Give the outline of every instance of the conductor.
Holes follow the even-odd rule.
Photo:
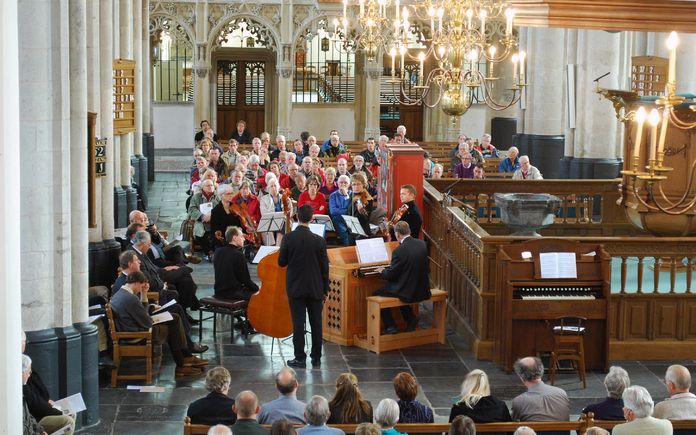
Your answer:
[[[394,229],[399,246],[393,251],[391,264],[385,268],[376,269],[387,282],[387,286],[378,290],[373,294],[377,296],[398,297],[402,302],[414,303],[429,299],[431,295],[429,285],[427,249],[424,241],[412,238],[408,222],[400,221],[395,224]],[[406,323],[406,331],[414,331],[418,325],[418,317],[414,314],[410,305],[400,306],[401,313]],[[398,331],[390,309],[388,308],[381,311],[381,315],[385,328],[383,334],[394,334]]]
[[[313,218],[313,209],[308,203],[298,208],[297,215],[299,223],[297,228],[283,237],[281,244],[278,261],[279,267],[287,266],[286,281],[286,287],[293,326],[293,333],[294,359],[287,361],[288,366],[298,368],[306,368],[305,338],[305,320],[308,315],[311,329],[312,345],[310,354],[312,366],[316,368],[320,367],[322,348],[322,315],[323,303],[328,294],[329,287],[328,272],[329,268],[325,239],[311,232],[309,228],[309,223]]]

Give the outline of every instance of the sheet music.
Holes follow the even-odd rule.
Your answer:
[[[176,299],[172,299],[164,305],[159,308],[158,309],[153,311],[152,314],[156,314],[177,303]]]
[[[577,278],[576,255],[572,252],[548,252],[539,254],[540,267],[541,279],[566,278]]]
[[[260,246],[260,247],[252,261],[253,264],[257,264],[265,257],[279,250],[281,248],[277,246]]]
[[[72,395],[54,402],[53,407],[63,412],[63,413],[76,414],[87,409],[83,399],[81,392],[76,394]]]
[[[309,226],[310,231],[315,234],[323,238],[325,234],[325,230],[326,228],[324,224],[314,224],[310,223]],[[294,231],[297,227],[299,224],[295,221],[292,225],[292,230]]]
[[[199,205],[199,209],[201,213],[205,215],[210,213],[212,211],[213,207],[212,202],[207,202]]]
[[[271,213],[262,214],[257,226],[257,232],[268,232],[279,231],[283,228],[285,221],[285,216],[283,212],[275,212]]]
[[[342,215],[345,222],[349,231],[354,234],[360,235],[364,237],[367,237],[358,219],[358,218],[348,215]]]
[[[371,238],[369,239],[356,240],[356,247],[358,258],[361,263],[375,263],[382,262],[387,263],[389,259],[385,244],[382,238]]]
[[[321,224],[322,224],[326,226],[326,231],[335,231],[330,215],[318,214],[313,217],[312,223]]]
[[[153,315],[152,314],[151,318],[153,322],[153,325],[173,320],[173,317],[171,313],[166,311],[159,314]]]

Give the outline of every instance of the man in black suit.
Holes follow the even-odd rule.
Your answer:
[[[376,269],[387,282],[387,286],[374,292],[375,296],[397,297],[403,302],[414,303],[429,299],[431,295],[429,284],[428,265],[428,254],[425,242],[411,237],[411,231],[408,223],[404,221],[398,221],[394,227],[395,234],[400,245],[393,251],[391,263],[388,267]],[[407,324],[406,332],[415,330],[418,324],[418,318],[413,312],[410,305],[400,306],[402,315]],[[391,309],[386,308],[381,311],[381,316],[385,327],[384,334],[395,334],[397,330],[396,324],[392,316]]]
[[[251,279],[247,264],[247,260],[242,250],[245,240],[243,231],[240,227],[232,226],[225,231],[225,239],[229,242],[224,246],[219,248],[215,251],[214,262],[215,281],[214,286],[214,294],[216,298],[239,300],[250,300],[252,295],[259,291],[258,285]]]
[[[423,220],[415,200],[417,192],[415,187],[411,184],[406,184],[401,187],[400,192],[400,198],[402,203],[401,207],[405,207],[405,211],[403,212],[399,221],[404,221],[409,225],[411,237],[416,239],[420,239],[420,234]],[[395,237],[394,230],[390,227],[390,232],[394,240]]]
[[[252,139],[251,134],[246,128],[246,121],[241,120],[236,123],[236,129],[230,137],[230,140],[234,139],[240,144],[252,144]]]
[[[306,368],[305,337],[305,316],[309,316],[312,339],[312,347],[310,355],[313,367],[319,367],[322,349],[322,315],[323,303],[328,293],[329,288],[328,275],[328,259],[325,240],[321,237],[312,233],[309,228],[309,223],[313,217],[313,211],[310,205],[306,204],[298,208],[297,213],[299,224],[296,229],[283,237],[281,244],[278,262],[279,266],[283,267],[287,266],[286,286],[293,324],[293,333],[294,359],[287,362],[289,367]]]

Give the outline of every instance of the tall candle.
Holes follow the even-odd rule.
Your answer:
[[[643,126],[647,115],[644,107],[641,106],[638,110],[636,114],[635,121],[637,122],[636,126],[635,139],[633,151],[633,156],[637,158],[640,154],[641,144],[642,140]]]
[[[483,39],[485,42],[485,28],[487,15],[487,11],[484,9],[482,9],[479,14],[479,16],[481,24],[480,31]]]
[[[395,4],[395,8],[396,20],[399,20],[400,18],[400,4],[399,0],[396,0]]]
[[[512,31],[514,13],[514,9],[508,8],[505,13],[506,17],[506,35],[511,35]]]
[[[391,74],[393,80],[395,77],[395,62],[396,52],[396,48],[392,47],[390,51],[391,59]]]
[[[360,6],[360,17],[362,18],[364,15],[364,4],[365,0],[360,0],[359,4]]]
[[[669,114],[665,108],[663,112],[661,129],[660,134],[658,150],[658,155],[664,151],[664,147],[665,143],[669,120]]]
[[[516,53],[512,55],[513,69],[513,86],[515,86],[518,84],[517,69],[517,64],[519,57],[517,53]]]
[[[422,86],[424,81],[424,64],[425,54],[424,52],[420,52],[418,56],[420,64],[419,71],[419,76],[418,83],[419,81],[419,86]]]
[[[671,32],[667,41],[667,46],[669,50],[669,61],[668,78],[668,82],[675,82],[676,78],[676,49],[679,43],[679,39],[675,31]]]
[[[343,16],[346,17],[347,15],[347,6],[348,0],[343,0]]]
[[[520,69],[520,84],[524,84],[525,82],[525,64],[526,54],[524,51],[520,51],[519,55]]]
[[[471,9],[469,9],[466,11],[467,23],[467,28],[470,29],[472,28],[472,21],[474,13],[475,12]]]
[[[659,124],[660,118],[658,111],[656,109],[652,109],[649,116],[648,120],[651,127],[651,134],[650,155],[649,157],[653,162],[655,159],[657,144],[657,125]]]

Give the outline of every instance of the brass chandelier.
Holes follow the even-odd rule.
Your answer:
[[[514,11],[505,0],[428,0],[402,6],[399,0],[359,0],[359,9],[348,7],[348,0],[343,0],[343,16],[334,20],[334,39],[340,49],[348,51],[362,50],[370,62],[376,62],[378,55],[386,52],[391,56],[390,82],[393,86],[395,99],[401,104],[412,105],[440,106],[445,113],[454,117],[464,115],[476,98],[495,110],[503,110],[518,102],[527,83],[525,75],[526,55],[523,51],[517,52],[518,42],[513,30]],[[494,97],[494,88],[502,68],[496,66],[509,59],[513,64],[513,78],[501,102]],[[406,63],[415,61],[419,63],[418,73],[407,71]],[[352,22],[348,13],[355,15]]]

